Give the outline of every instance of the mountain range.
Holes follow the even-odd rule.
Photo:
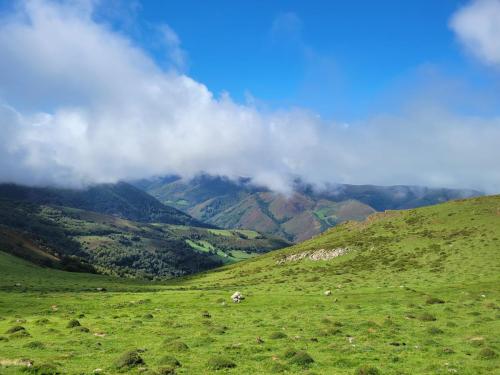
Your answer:
[[[450,200],[482,195],[476,190],[431,188],[412,186],[387,186],[332,184],[319,188],[297,180],[293,185],[292,191],[287,194],[272,191],[267,188],[253,184],[251,180],[243,178],[235,181],[225,177],[212,176],[204,174],[191,179],[183,179],[173,176],[162,177],[132,182],[135,186],[156,197],[159,201],[183,211],[203,222],[223,228],[245,228],[280,237],[293,242],[299,242],[312,237],[339,223],[351,220],[360,221],[377,211],[412,208],[440,203]]]

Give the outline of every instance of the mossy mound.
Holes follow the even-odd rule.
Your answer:
[[[284,339],[288,337],[284,332],[278,331],[270,334],[270,339]]]
[[[164,366],[172,368],[181,367],[181,363],[173,356],[169,355],[164,355],[166,356],[161,357],[159,361],[159,364]]]
[[[81,326],[80,322],[76,319],[73,319],[71,320],[67,323],[66,328],[73,328]]]
[[[303,367],[307,367],[314,363],[314,360],[307,352],[303,351],[299,351],[293,355],[289,360],[290,365],[291,364],[296,365]]]
[[[144,361],[137,350],[131,350],[122,354],[115,362],[115,367],[119,369],[131,368],[145,363]]]
[[[17,325],[19,326],[14,326],[8,329],[5,333],[9,334],[13,334],[17,332],[23,331],[27,331],[26,330],[23,326],[21,326]]]
[[[354,373],[356,375],[379,375],[380,373],[380,372],[376,367],[370,366],[360,366],[362,367],[357,368]]]
[[[478,357],[481,359],[485,360],[489,360],[494,359],[498,357],[498,355],[493,349],[489,348],[484,348],[479,352]]]
[[[219,356],[215,357],[213,357],[209,359],[207,363],[207,367],[211,370],[221,370],[230,368],[234,368],[236,367],[236,363],[227,358]]]

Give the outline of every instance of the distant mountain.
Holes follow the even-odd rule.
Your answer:
[[[142,190],[125,182],[120,182],[115,184],[100,184],[81,189],[65,189],[49,187],[30,187],[11,184],[0,184],[0,198],[16,201],[23,201],[38,204],[70,207],[97,212],[139,222],[148,223],[153,222],[204,227],[212,227],[175,208],[167,206]]]
[[[415,208],[425,206],[437,204],[452,200],[468,198],[484,195],[481,192],[469,189],[460,189],[432,188],[416,186],[403,186],[405,185],[393,186],[357,185],[338,184],[340,185],[330,185],[318,192],[313,193],[316,197],[320,197],[325,199],[336,200],[354,199],[369,205],[378,211]],[[311,186],[299,186],[299,190],[303,190],[308,193],[313,191]]]
[[[278,236],[294,242],[305,240],[335,225],[350,220],[362,220],[376,211],[395,209],[411,208],[434,204],[454,199],[481,195],[480,192],[469,190],[440,189],[406,186],[394,186],[386,187],[367,185],[331,185],[319,190],[300,181],[296,181],[293,193],[287,196],[253,184],[248,178],[234,181],[224,177],[202,175],[189,180],[184,180],[171,176],[134,182],[134,185],[144,190],[162,202],[182,210],[197,219],[224,228],[247,228]]]

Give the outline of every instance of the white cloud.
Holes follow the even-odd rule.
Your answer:
[[[452,17],[450,22],[450,26],[456,34],[461,42],[469,52],[486,64],[491,65],[500,65],[500,0],[474,0],[467,5],[459,9]]]
[[[252,106],[235,103],[227,94],[217,98],[202,84],[185,75],[161,70],[153,60],[125,36],[93,20],[91,10],[84,12],[58,2],[27,1],[18,13],[9,15],[0,22],[0,180],[26,183],[75,185],[174,173],[191,176],[202,171],[231,177],[248,176],[273,188],[285,190],[291,176],[300,176],[312,182],[328,182],[395,184],[415,184],[481,188],[500,192],[500,172],[497,165],[500,158],[500,118],[489,118],[456,116],[444,108],[431,110],[425,106],[420,106],[397,116],[387,116],[349,124],[326,122],[314,113],[305,110],[263,111]]]

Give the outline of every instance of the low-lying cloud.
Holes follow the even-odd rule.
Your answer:
[[[78,185],[170,174],[189,176],[202,172],[232,177],[247,176],[274,189],[286,189],[291,178],[298,176],[315,183],[327,182],[422,185],[479,188],[491,192],[500,192],[500,147],[500,118],[458,115],[446,108],[418,106],[392,115],[375,116],[349,125],[323,120],[313,112],[301,109],[263,111],[253,106],[236,103],[228,95],[214,96],[206,86],[174,70],[166,71],[160,68],[150,56],[124,35],[93,19],[91,6],[84,7],[39,0],[23,2],[15,13],[4,16],[0,22],[0,181],[36,184]],[[165,27],[168,32],[166,47],[172,47],[173,66],[185,63],[179,40],[172,29]]]

